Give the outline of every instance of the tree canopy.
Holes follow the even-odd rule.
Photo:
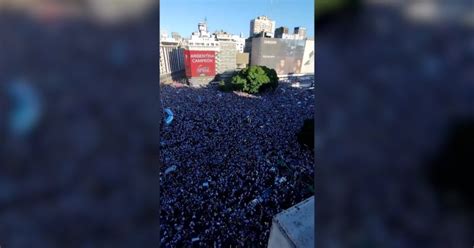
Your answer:
[[[254,65],[243,69],[235,74],[229,81],[225,82],[221,82],[221,89],[229,91],[230,90],[235,90],[249,93],[254,94],[260,93],[267,90],[276,89],[278,85],[278,77],[275,70],[264,66]]]

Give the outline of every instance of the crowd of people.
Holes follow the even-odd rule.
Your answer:
[[[273,216],[280,212],[313,195],[314,155],[313,150],[299,144],[296,136],[305,119],[314,118],[314,90],[291,87],[290,83],[282,83],[275,92],[257,96],[221,92],[214,86],[199,88],[167,86],[162,86],[161,97],[165,108],[171,108],[174,114],[174,121],[169,125],[165,125],[161,132],[161,150],[160,197],[161,212],[160,221],[161,243],[163,247],[215,247],[263,247],[267,245]],[[166,170],[172,167],[176,170]]]

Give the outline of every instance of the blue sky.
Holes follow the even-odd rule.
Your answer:
[[[276,27],[287,26],[292,33],[295,26],[302,26],[307,28],[308,36],[314,37],[314,0],[160,0],[160,29],[168,31],[168,33],[177,32],[184,37],[189,37],[193,31],[197,31],[197,23],[207,17],[209,31],[213,32],[222,29],[233,34],[239,34],[243,32],[244,37],[248,37],[249,31],[250,20],[260,15],[265,15],[276,22]]]

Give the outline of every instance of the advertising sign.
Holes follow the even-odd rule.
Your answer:
[[[305,48],[305,40],[273,39],[255,39],[252,45],[253,51],[251,63],[253,64],[262,65],[275,69],[278,75],[283,75],[293,73],[301,73],[303,55]]]
[[[185,50],[185,68],[187,77],[208,77],[215,76],[216,72],[215,59],[215,51],[201,51]]]

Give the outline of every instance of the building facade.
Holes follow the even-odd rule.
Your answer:
[[[236,64],[237,44],[234,39],[233,35],[229,34],[225,32],[221,31],[222,32],[214,32],[215,37],[218,42],[219,46],[218,52],[216,54],[216,69],[217,69],[216,73],[221,74],[231,74],[236,68]]]
[[[286,27],[282,27],[284,26],[277,28],[275,31],[274,37],[277,38],[282,38],[283,36],[283,34],[287,34],[289,33],[289,29]]]
[[[246,68],[249,64],[249,53],[242,53],[238,52],[236,58],[237,69],[242,69]]]
[[[294,30],[294,34],[298,36],[302,39],[305,39],[306,37],[306,28],[302,27],[295,27]]]
[[[160,35],[159,56],[160,82],[164,81],[168,81],[167,79],[171,78],[171,75],[174,74],[183,73],[185,69],[184,60],[184,49],[181,47],[182,41],[178,39],[170,38],[166,32],[162,32]]]
[[[230,74],[236,69],[237,65],[236,59],[237,53],[236,46],[234,41],[219,41],[219,50],[217,53],[216,59],[216,63],[217,73],[222,74]]]
[[[176,32],[172,32],[171,35],[172,38],[176,40],[182,40],[182,38],[180,34]]]
[[[250,29],[249,36],[252,37],[262,32],[269,34],[272,38],[275,31],[275,21],[270,20],[267,16],[258,16],[258,17],[250,21]]]
[[[298,74],[302,74],[304,54],[306,50],[306,46],[308,46],[307,58],[309,58],[311,53],[309,46],[311,46],[311,42],[308,43],[307,40],[297,39],[290,39],[268,38],[260,37],[251,39],[251,43],[250,65],[262,65],[276,70],[278,75]],[[314,73],[314,65],[312,70],[308,64],[305,68],[307,74]],[[313,42],[313,48],[314,46],[314,40]],[[314,50],[313,55],[314,57]]]
[[[289,33],[289,29],[286,27],[280,27],[275,30],[275,38],[290,39],[298,40],[299,39],[306,39],[306,29],[303,27],[295,27],[293,33]]]
[[[190,85],[204,85],[214,80],[216,75],[226,77],[232,74],[238,67],[237,62],[238,54],[243,53],[245,48],[245,39],[242,34],[238,35],[233,35],[223,31],[209,33],[206,21],[198,23],[198,31],[192,33],[191,38],[183,41],[184,52],[184,56],[186,76]],[[244,60],[241,57],[239,66],[248,66],[248,53],[246,57],[243,55]],[[245,63],[245,57],[247,60]]]
[[[245,37],[244,39],[242,32],[239,36],[237,35],[232,35],[232,40],[236,42],[236,50],[241,53],[243,53],[245,48]]]
[[[205,85],[214,79],[217,70],[216,65],[216,56],[219,51],[219,44],[214,35],[209,32],[208,31],[206,22],[200,22],[198,25],[198,32],[193,32],[190,39],[184,41],[183,45],[184,49],[185,73],[189,83],[193,86]]]
[[[170,74],[184,70],[184,49],[174,45],[164,44],[160,44],[160,54],[159,52],[160,60],[160,74],[163,75]]]

